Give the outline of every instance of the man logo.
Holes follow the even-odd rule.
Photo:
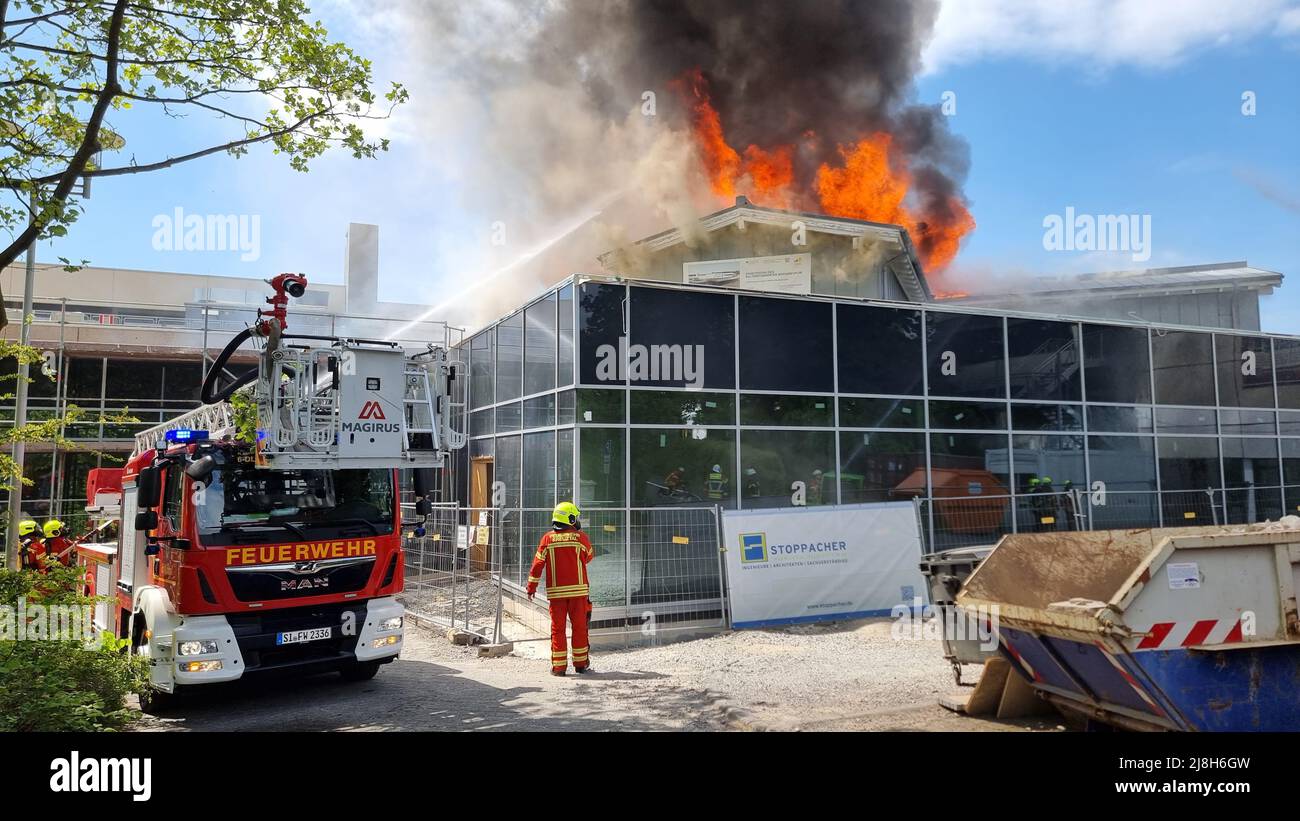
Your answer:
[[[742,554],[742,563],[759,562],[767,561],[767,550],[765,538],[765,534],[761,533],[740,534]]]
[[[378,401],[372,400],[365,403],[359,415],[358,419],[363,420],[370,419],[385,420],[386,417]]]

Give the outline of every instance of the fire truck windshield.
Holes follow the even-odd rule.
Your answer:
[[[392,473],[389,469],[301,470],[268,470],[226,463],[213,470],[205,487],[194,495],[198,533],[203,544],[214,545],[266,543],[338,537],[348,535],[380,535],[392,533],[394,524]]]

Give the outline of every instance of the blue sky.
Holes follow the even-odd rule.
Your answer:
[[[985,277],[1192,264],[1244,259],[1294,279],[1264,302],[1266,329],[1300,334],[1300,11],[1293,0],[1260,0],[1198,9],[1202,1],[1130,4],[1120,0],[1087,0],[1097,14],[1085,27],[1058,7],[1009,0],[978,0],[973,5],[946,5],[916,88],[917,102],[938,102],[946,90],[956,94],[957,111],[950,127],[970,143],[971,167],[965,190],[978,225],[954,264],[957,275]],[[414,101],[381,129],[395,140],[392,151],[373,162],[333,154],[316,162],[310,174],[298,174],[263,147],[242,160],[217,156],[163,172],[97,181],[85,214],[66,238],[40,247],[42,261],[64,256],[104,266],[265,277],[279,270],[302,270],[319,281],[340,282],[347,222],[377,222],[381,227],[382,299],[436,302],[448,289],[500,262],[482,249],[494,216],[474,211],[475,168],[483,163],[463,106],[445,106],[439,78],[429,76],[423,57],[430,44],[408,34],[400,0],[380,16],[338,0],[316,3],[333,35],[375,59],[377,80],[399,79],[411,86]],[[1151,260],[1136,264],[1122,255],[1043,250],[1043,218],[1069,207],[1090,214],[1150,214],[1152,227]],[[235,252],[168,252],[153,248],[154,219],[179,207],[192,214],[246,214],[260,217],[260,258],[245,263]],[[201,140],[207,121],[151,123],[147,115],[130,114],[113,123],[129,139],[125,153],[147,162],[181,141]],[[1242,114],[1244,91],[1255,92],[1256,115]]]

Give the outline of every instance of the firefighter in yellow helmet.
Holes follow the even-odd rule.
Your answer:
[[[41,569],[42,546],[40,540],[39,526],[37,522],[26,518],[18,523],[20,568],[30,570]]]
[[[66,537],[66,525],[58,519],[50,519],[44,525],[42,529],[44,537],[44,554],[47,559],[53,559],[66,566],[70,566],[73,562],[74,543]]]
[[[587,567],[595,552],[587,535],[581,531],[580,510],[571,502],[561,502],[553,509],[553,527],[541,539],[530,568],[527,586],[528,597],[532,599],[544,573],[546,580],[546,591],[551,617],[551,675],[562,676],[567,672],[569,653],[566,641],[566,619],[572,626],[572,658],[575,671],[582,674],[590,671],[588,640],[588,630],[591,611]]]

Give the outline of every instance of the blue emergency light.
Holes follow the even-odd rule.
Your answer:
[[[204,430],[181,429],[167,430],[165,436],[166,441],[171,442],[191,442],[207,440],[209,437],[208,431]]]

